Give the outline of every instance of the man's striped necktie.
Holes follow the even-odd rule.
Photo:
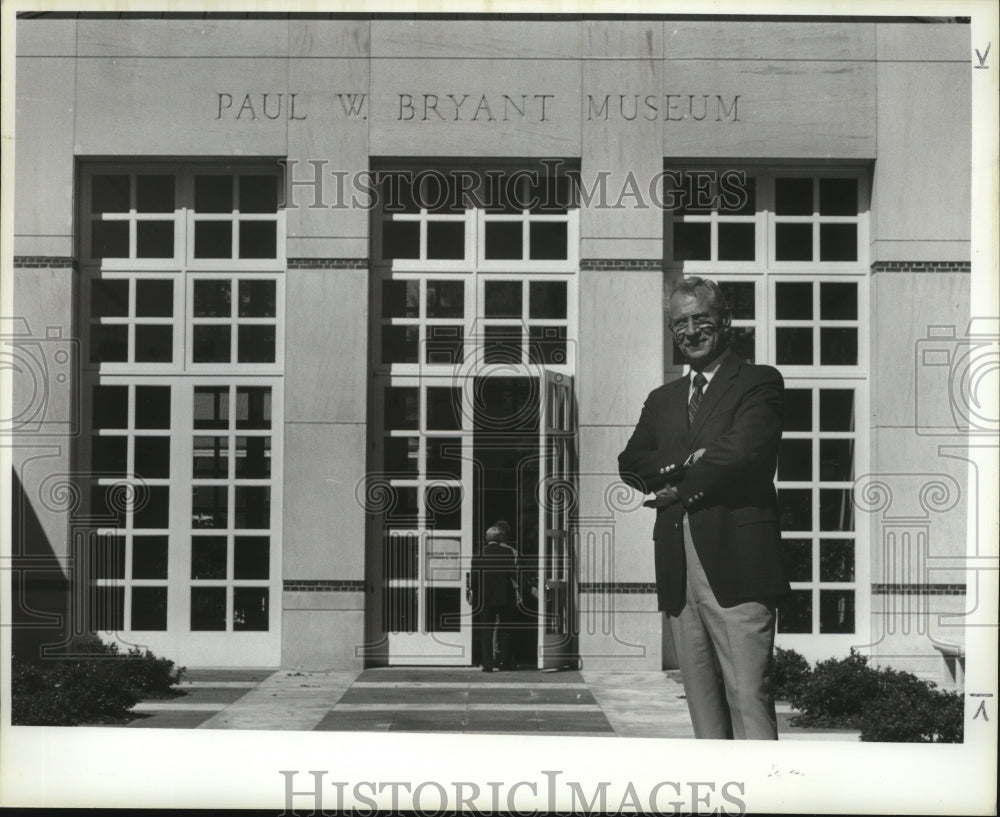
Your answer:
[[[703,374],[699,372],[694,375],[693,381],[694,389],[689,402],[688,411],[689,426],[693,425],[693,421],[703,398],[704,390],[707,380]]]

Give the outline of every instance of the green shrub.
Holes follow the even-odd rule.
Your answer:
[[[116,643],[105,644],[94,636],[74,640],[65,657],[52,657],[29,662],[18,658],[12,658],[12,723],[16,725],[67,725],[122,722],[131,718],[130,709],[143,697],[164,697],[176,694],[171,687],[179,681],[184,669],[175,667],[173,662],[134,647],[122,655]]]
[[[811,676],[812,670],[807,660],[800,654],[793,650],[787,650],[777,647],[774,657],[772,667],[773,690],[776,698],[787,701],[800,692]]]
[[[852,650],[849,657],[841,659],[830,659],[818,662],[806,683],[790,695],[789,700],[793,707],[802,713],[791,720],[793,725],[815,727],[856,728],[864,704],[875,699],[879,689],[878,672],[868,665],[868,659]]]

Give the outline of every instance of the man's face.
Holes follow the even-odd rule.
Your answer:
[[[670,298],[667,310],[669,325],[677,345],[690,365],[697,370],[709,364],[725,350],[727,342],[725,333],[726,323],[723,317],[712,312],[707,295],[702,293],[696,294],[681,293]]]

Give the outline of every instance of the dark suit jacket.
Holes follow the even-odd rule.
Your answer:
[[[783,421],[783,379],[773,367],[746,363],[731,352],[723,361],[707,387],[692,427],[688,429],[687,406],[690,380],[686,376],[658,388],[648,395],[639,421],[624,451],[619,456],[619,469],[624,482],[647,494],[674,483],[682,502],[658,510],[653,534],[659,609],[676,615],[684,604],[685,562],[682,532],[682,513],[688,512],[693,541],[714,593],[722,605],[752,599],[769,600],[789,591],[780,559],[780,533],[774,477]],[[690,469],[680,469],[689,454],[703,447],[705,454]]]
[[[473,557],[471,568],[471,587],[475,609],[500,606],[515,608],[517,603],[515,586],[517,582],[517,552],[510,546],[504,543],[492,542],[485,544],[479,554]]]

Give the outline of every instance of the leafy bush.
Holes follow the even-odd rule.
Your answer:
[[[142,697],[162,697],[175,694],[171,687],[179,681],[183,671],[167,659],[157,657],[150,652],[133,648],[123,655],[115,644],[106,645],[94,636],[75,641],[65,657],[54,657],[30,662],[14,657],[12,661],[12,723],[16,725],[74,725],[84,723],[111,723],[125,721],[131,717],[129,711]]]
[[[793,650],[787,650],[777,647],[774,657],[772,667],[773,690],[776,698],[783,700],[789,700],[800,691],[810,678],[812,671],[808,661],[800,654]]]
[[[818,662],[811,674],[807,683],[790,695],[789,700],[793,707],[802,713],[794,718],[792,723],[799,726],[857,728],[857,722],[864,704],[875,699],[879,688],[877,671],[868,666],[867,658],[857,653],[852,649],[849,657],[842,659],[830,659]]]

